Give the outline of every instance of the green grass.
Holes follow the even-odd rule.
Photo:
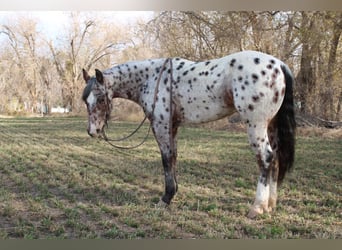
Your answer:
[[[178,140],[178,170],[179,190],[170,209],[161,209],[155,206],[164,190],[162,165],[158,148],[152,134],[146,143],[137,149],[129,151],[117,151],[104,142],[89,138],[86,132],[86,118],[66,117],[57,118],[16,118],[0,120],[0,238],[88,238],[122,238],[126,239],[137,238],[342,238],[342,143],[340,138],[324,139],[317,137],[298,137],[294,171],[288,175],[280,189],[277,210],[271,215],[263,215],[254,221],[245,217],[254,198],[258,171],[254,156],[248,145],[246,133],[230,131],[215,131],[203,128],[180,128]],[[118,123],[110,123],[110,137],[120,137],[132,131],[138,124],[134,123]],[[147,127],[146,125],[134,139],[124,145],[136,144],[144,137]]]

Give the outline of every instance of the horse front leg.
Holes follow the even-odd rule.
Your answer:
[[[178,186],[176,174],[177,149],[177,140],[176,142],[177,127],[173,126],[171,134],[167,129],[153,129],[154,134],[157,141],[160,149],[163,167],[164,171],[165,185],[165,192],[160,201],[158,206],[163,207],[170,205],[171,201],[178,190]]]

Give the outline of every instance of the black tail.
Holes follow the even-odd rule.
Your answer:
[[[290,70],[286,65],[282,65],[281,68],[283,73],[285,77],[285,81],[286,87],[285,96],[282,104],[277,114],[277,122],[276,120],[278,135],[278,149],[277,154],[279,162],[279,167],[278,182],[282,183],[281,182],[284,178],[286,173],[292,168],[294,162],[295,152],[295,137],[296,127],[294,107],[293,93],[293,89],[294,79],[292,74]]]

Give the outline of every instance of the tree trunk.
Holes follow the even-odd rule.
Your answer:
[[[308,96],[312,93],[316,86],[315,61],[317,54],[317,39],[314,35],[315,23],[315,16],[309,17],[308,13],[304,12],[301,12],[302,16],[302,21],[301,28],[302,35],[301,37],[302,47],[300,65],[300,69],[297,76],[298,88],[299,99],[301,103],[301,107],[300,108],[301,112],[307,113],[310,111],[310,107],[308,105]]]
[[[341,120],[341,114],[342,98],[342,92],[341,90],[339,97],[337,107],[336,116],[335,120],[337,121]]]
[[[336,64],[336,58],[337,50],[341,33],[342,31],[342,20],[340,19],[334,23],[333,30],[333,36],[330,42],[330,48],[328,61],[327,74],[325,78],[325,89],[323,94],[324,96],[323,103],[326,116],[327,119],[334,119],[335,110],[334,109],[334,96],[333,77],[335,72]]]

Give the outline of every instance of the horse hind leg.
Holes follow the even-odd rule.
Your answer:
[[[277,198],[277,185],[279,170],[279,161],[277,153],[278,149],[277,133],[277,129],[275,126],[274,120],[269,124],[267,132],[271,147],[273,151],[273,160],[271,165],[270,182],[270,194],[268,204],[268,208],[270,212],[276,208]]]
[[[271,176],[271,170],[274,164],[274,156],[272,148],[270,145],[268,136],[267,131],[267,127],[262,123],[258,123],[248,122],[248,133],[250,144],[253,150],[256,154],[257,161],[260,171],[260,175],[258,181],[255,200],[248,214],[248,218],[253,218],[261,214],[270,212],[269,204],[270,194],[274,192],[273,179]],[[269,187],[272,186],[272,188]]]

